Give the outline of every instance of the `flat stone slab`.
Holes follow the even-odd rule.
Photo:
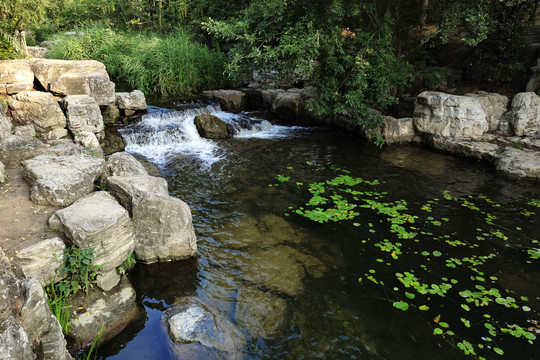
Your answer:
[[[56,269],[63,264],[63,252],[66,247],[63,241],[59,238],[55,238],[53,239],[43,240],[29,247],[20,250],[16,257],[21,261],[20,265],[24,274],[27,279],[34,278],[44,284],[50,283],[53,279],[57,281],[61,280],[63,276],[60,276],[60,272]]]
[[[50,146],[35,138],[29,138],[18,136],[11,136],[0,142],[0,160],[7,164],[10,163],[19,163],[24,160],[32,158],[45,152]]]
[[[24,167],[24,177],[31,185],[31,200],[39,204],[59,206],[68,206],[80,198],[90,193],[96,189],[94,183],[97,179],[104,171],[105,161],[97,157],[86,155],[72,155],[62,156],[40,155],[23,163]]]
[[[526,150],[522,150],[511,148],[506,148],[499,157],[496,163],[497,170],[501,171],[513,178],[524,178],[535,181],[540,181],[540,151]]]
[[[110,194],[114,196],[121,205],[128,210],[128,212],[132,213],[133,203],[134,199],[140,198],[145,196],[149,193],[153,193],[160,194],[164,196],[168,196],[168,185],[165,179],[159,177],[147,176],[111,176],[107,178],[106,187]]]
[[[145,176],[149,175],[147,171],[144,167],[135,157],[130,154],[126,152],[119,152],[111,155],[107,158],[106,171],[106,176]]]

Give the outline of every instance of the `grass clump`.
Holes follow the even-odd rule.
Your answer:
[[[225,55],[216,49],[210,49],[206,45],[195,43],[189,35],[179,29],[166,36],[150,33],[117,32],[107,27],[94,26],[89,28],[82,29],[78,35],[61,35],[58,39],[59,43],[47,56],[51,58],[79,60],[94,59],[103,62],[106,66],[109,73],[115,80],[127,83],[132,88],[136,88],[147,94],[166,96],[190,96],[198,93],[203,90],[220,87],[226,84],[227,80],[224,74]]]

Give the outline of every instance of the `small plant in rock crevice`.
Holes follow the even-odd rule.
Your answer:
[[[132,252],[129,252],[126,257],[126,259],[118,268],[120,275],[125,275],[128,270],[132,269],[136,262],[132,255]]]
[[[66,278],[62,280],[58,283],[58,290],[67,297],[71,294],[76,294],[81,289],[83,289],[86,295],[96,282],[97,272],[101,266],[91,264],[91,260],[95,258],[93,254],[94,248],[84,249],[72,246],[64,250],[64,264],[60,274],[66,274]]]

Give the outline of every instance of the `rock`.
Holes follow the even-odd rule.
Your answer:
[[[99,106],[94,99],[86,95],[71,95],[65,97],[62,101],[62,106],[66,114],[68,128],[76,137],[78,133],[85,131],[96,133],[103,131],[104,127],[103,120]]]
[[[73,309],[83,308],[83,312],[79,310],[72,321],[72,328],[71,335],[81,344],[88,344],[93,342],[100,333],[104,324],[99,344],[104,343],[121,333],[127,325],[143,315],[141,310],[137,305],[135,291],[128,279],[124,276],[116,288],[112,291],[105,293],[95,288],[91,289],[87,296],[73,298],[69,301]]]
[[[109,194],[103,190],[83,197],[68,207],[57,211],[49,220],[50,226],[60,229],[72,243],[82,249],[94,248],[92,264],[101,266],[99,273],[104,274],[115,269],[125,261],[129,253],[133,251],[135,246],[133,225],[126,210]]]
[[[219,101],[222,109],[229,112],[236,113],[244,110],[246,106],[247,102],[246,96],[243,92],[236,90],[214,90],[212,91],[205,91],[201,94],[205,97],[212,100]]]
[[[491,93],[480,91],[475,94],[466,94],[466,96],[475,97],[479,99],[482,107],[486,115],[486,119],[489,125],[489,131],[494,131],[498,129],[499,123],[502,117],[507,111],[509,100],[507,96],[502,95],[495,93]]]
[[[45,138],[49,139],[53,139],[58,136],[58,132],[52,132],[56,129],[64,129],[66,126],[66,118],[54,96],[50,93],[34,91],[25,91],[17,94],[12,97],[13,101],[9,105],[14,122],[24,125],[33,125],[34,129]]]
[[[23,137],[32,138],[36,136],[36,133],[33,126],[31,125],[26,125],[24,126],[15,126],[13,132],[15,136],[18,136]]]
[[[0,142],[1,142],[12,134],[12,124],[10,119],[6,114],[4,110],[3,106],[0,105]]]
[[[283,326],[286,319],[285,314],[286,304],[285,300],[277,296],[267,292],[263,292],[255,288],[244,286],[238,290],[236,301],[236,309],[235,314],[236,322],[247,331],[250,336],[255,337],[270,338],[278,333]]]
[[[119,124],[123,123],[120,121],[121,117],[120,111],[117,105],[110,105],[109,106],[105,106],[101,107],[101,112],[103,119],[104,124]]]
[[[532,136],[540,131],[540,98],[534,92],[526,92],[522,93],[519,93],[515,95],[512,101],[510,110],[503,116],[513,129],[514,135],[519,136]]]
[[[133,204],[133,223],[135,228],[136,238],[135,254],[137,259],[145,263],[181,259],[195,256],[197,251],[196,238],[193,227],[191,213],[187,204],[179,199],[164,195],[149,193],[143,197],[134,199]]]
[[[51,49],[59,43],[59,41],[57,40],[55,41],[44,41],[39,44],[40,47],[46,48],[50,50]]]
[[[110,81],[104,65],[98,61],[92,60],[77,61],[65,60],[40,59],[33,62],[32,66],[35,76],[45,89],[57,95],[90,95],[100,105],[113,105],[115,101],[115,84]]]
[[[278,94],[283,91],[277,90],[262,90],[261,93],[262,103],[263,107],[267,108],[271,108],[274,101]]]
[[[298,296],[303,290],[303,285],[302,281],[306,271],[312,276],[316,277],[320,277],[328,270],[324,264],[319,260],[312,256],[304,254],[288,246],[281,245],[273,248],[257,250],[247,253],[245,262],[240,265],[241,272],[244,279],[269,290],[291,296]]]
[[[31,57],[36,58],[45,58],[45,57],[49,50],[50,49],[38,46],[28,46],[27,48],[27,52]]]
[[[0,161],[0,183],[6,182],[7,176],[5,173],[5,168],[4,164]]]
[[[123,139],[116,129],[111,129],[109,126],[105,131],[105,137],[100,143],[101,148],[102,148],[105,155],[110,155],[116,153],[125,151],[125,143]]]
[[[526,92],[534,92],[538,95],[540,91],[540,59],[537,58],[537,65],[531,68],[532,71],[532,75],[526,85]],[[540,45],[540,44],[536,44],[536,45]],[[535,49],[538,50],[538,48]]]
[[[98,157],[103,158],[104,156],[99,142],[96,136],[93,132],[87,131],[81,131],[76,133],[75,139],[75,143],[80,145],[85,148],[88,154]]]
[[[41,284],[35,279],[30,279],[27,284],[25,297],[26,299],[23,307],[21,310],[21,318],[23,326],[26,329],[30,343],[39,344],[43,354],[43,359],[48,359],[61,360],[72,359],[66,348],[67,343],[62,332],[62,329],[56,317],[52,314],[47,302],[47,299]]]
[[[7,360],[15,359],[26,360],[35,360],[35,355],[32,351],[28,336],[23,328],[16,320],[13,316],[0,318],[0,360]]]
[[[540,181],[540,152],[531,150],[520,150],[512,148],[506,148],[500,156],[496,164],[497,170],[501,171],[513,178],[524,178],[536,181]]]
[[[199,134],[202,137],[212,139],[222,139],[230,137],[228,127],[226,123],[218,117],[214,115],[197,115],[194,120]]]
[[[485,161],[492,164],[496,161],[500,154],[500,147],[497,145],[492,143],[479,141],[469,141],[461,139],[434,136],[426,141],[430,146],[438,150],[469,158]]]
[[[448,137],[471,138],[476,139],[481,137],[489,128],[486,118],[486,114],[478,98],[463,96],[459,96],[436,92],[426,91],[418,95],[416,101],[414,120],[414,124],[418,131],[429,134]]]
[[[46,151],[50,146],[35,138],[28,138],[16,136],[11,136],[0,143],[0,161],[4,161],[6,163],[19,163],[24,160],[34,157]]]
[[[148,173],[142,164],[134,157],[130,154],[126,152],[119,152],[109,156],[107,159],[106,170],[106,174],[113,176],[147,176]]]
[[[132,214],[133,202],[151,193],[159,194],[164,196],[168,196],[168,185],[166,180],[159,177],[147,176],[110,176],[107,178],[106,185],[108,192],[116,198],[118,202]]]
[[[125,110],[146,111],[147,107],[145,96],[140,90],[135,90],[129,93],[125,92],[116,93],[115,95],[117,104],[119,109]]]
[[[51,142],[50,147],[43,152],[43,155],[47,155],[59,157],[60,156],[83,155],[89,155],[86,148],[79,145],[76,145],[73,141],[69,140],[69,142],[63,142],[59,140],[56,142]]]
[[[108,291],[112,289],[119,283],[121,279],[120,275],[116,269],[112,270],[105,273],[98,274],[96,278],[96,285],[101,289],[104,291]]]
[[[194,349],[191,358],[207,358],[244,359],[243,350],[246,345],[246,341],[242,333],[227,319],[216,310],[194,297],[184,297],[179,299],[163,313],[163,318],[168,328],[170,338],[174,342],[173,349],[173,353],[183,353],[183,347],[192,343],[196,343],[199,347]]]
[[[416,134],[414,130],[413,119],[409,118],[396,119],[392,117],[386,116],[384,118],[383,129],[382,133],[385,141],[388,145],[393,144],[410,143]]]
[[[58,281],[62,278],[57,268],[63,264],[63,252],[66,247],[63,241],[59,237],[52,239],[44,240],[26,248],[20,250],[16,257],[21,261],[20,265],[24,274],[27,279],[33,278],[39,281],[43,284],[50,283],[51,280]]]
[[[15,94],[22,91],[30,90],[33,88],[34,76],[31,66],[31,62],[27,60],[2,60],[0,63],[0,94]]]
[[[299,115],[303,108],[302,94],[294,92],[279,92],[276,96],[272,104],[271,111],[280,117],[289,120],[295,120]]]
[[[75,155],[61,156],[41,155],[24,162],[24,177],[31,185],[31,192],[30,196],[31,200],[39,204],[49,204],[55,206],[68,206],[83,196],[87,195],[95,190],[94,183],[104,170],[105,162],[99,158],[87,155]]]

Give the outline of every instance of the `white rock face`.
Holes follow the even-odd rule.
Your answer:
[[[519,136],[533,136],[540,131],[540,97],[533,92],[525,92],[523,93],[519,93],[515,95],[512,101],[510,110],[504,115],[505,120],[508,122],[513,131],[514,135]]]
[[[111,155],[107,158],[106,173],[111,176],[147,176],[148,173],[142,164],[134,157],[130,154],[126,152],[119,152]]]
[[[89,132],[98,133],[104,130],[103,118],[98,104],[92,97],[85,95],[71,95],[65,97],[62,101],[62,106],[66,114],[68,128],[76,138],[78,133],[83,132]]]
[[[31,62],[27,60],[2,60],[0,63],[0,94],[15,94],[22,91],[30,90],[33,88],[34,76],[31,66]]]
[[[405,143],[411,142],[415,135],[414,127],[412,118],[403,118],[397,119],[388,116],[384,118],[383,129],[383,136],[386,144]]]
[[[0,183],[4,183],[7,178],[6,174],[5,173],[5,168],[4,164],[0,161]]]
[[[453,95],[437,92],[426,91],[417,96],[414,117],[414,123],[416,128],[423,133],[448,137],[465,138],[480,138],[489,128],[486,118],[486,114],[479,99],[474,97],[460,96]]]
[[[59,238],[55,238],[42,241],[29,247],[23,249],[16,255],[19,260],[21,260],[21,267],[25,277],[29,279],[32,278],[36,279],[43,284],[49,283],[53,278],[57,281],[61,280],[60,272],[55,270],[63,263],[63,252],[65,248],[64,242]]]
[[[489,131],[494,131],[498,129],[499,123],[503,115],[507,112],[508,108],[509,100],[507,96],[502,95],[495,93],[491,93],[480,91],[475,94],[466,94],[466,96],[475,97],[479,99],[481,103],[482,107],[486,114],[486,119],[489,125]]]
[[[168,196],[168,185],[165,179],[159,177],[147,176],[111,176],[107,178],[106,187],[110,194],[114,196],[121,205],[128,210],[128,212],[132,213],[133,203],[144,197],[150,193],[156,193],[164,196]]]
[[[540,181],[540,152],[529,150],[520,150],[512,148],[507,148],[500,156],[496,164],[497,169],[504,172],[514,178],[526,178],[531,180]]]
[[[140,90],[135,90],[129,93],[125,92],[115,93],[116,101],[119,109],[128,110],[142,111],[146,110],[147,106],[145,96]]]

